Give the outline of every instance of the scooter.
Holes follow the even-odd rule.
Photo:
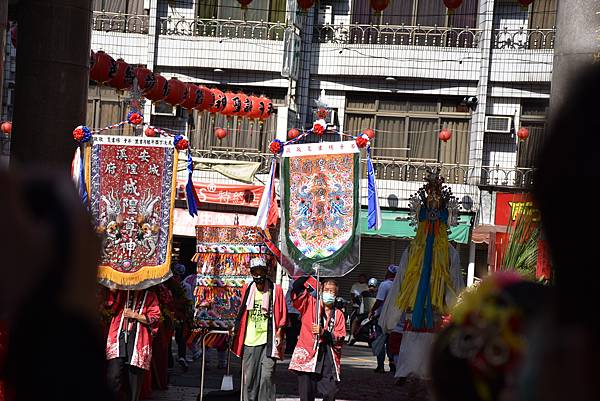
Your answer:
[[[371,343],[375,340],[376,336],[375,324],[375,320],[370,318],[366,315],[361,315],[356,318],[361,319],[360,322],[359,328],[356,334],[353,338],[353,342],[366,342],[371,348]]]

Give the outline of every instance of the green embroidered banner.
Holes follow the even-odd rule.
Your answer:
[[[293,275],[301,273],[313,273],[316,263],[320,266],[319,275],[324,276],[342,276],[352,270],[360,261],[360,234],[359,230],[360,192],[360,153],[354,141],[287,145],[283,155],[281,182],[283,212],[282,231],[282,252],[293,264]]]

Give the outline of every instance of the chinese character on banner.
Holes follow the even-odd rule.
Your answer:
[[[148,145],[131,140],[128,145],[117,137],[104,136],[102,141],[94,141],[88,144],[89,148],[86,166],[86,184],[89,189],[90,210],[96,226],[96,231],[102,236],[101,257],[98,275],[100,283],[112,288],[127,289],[143,289],[167,279],[170,271],[173,201],[176,182],[177,152],[170,141]]]

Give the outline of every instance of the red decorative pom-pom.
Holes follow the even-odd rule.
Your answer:
[[[317,135],[321,136],[323,135],[325,131],[325,127],[320,124],[316,123],[313,127],[313,133]]]
[[[356,138],[356,143],[359,148],[365,148],[369,141],[368,140],[368,139],[363,136],[359,136],[361,137]]]
[[[324,108],[319,108],[317,112],[317,117],[320,119],[325,119],[327,117],[328,113],[328,111]]]
[[[186,139],[182,139],[178,141],[175,146],[178,149],[176,150],[180,150],[180,151],[188,149],[188,142]]]
[[[375,135],[375,133],[373,129],[368,128],[362,131],[363,134],[368,136],[370,138],[368,139],[373,139]]]
[[[3,133],[8,135],[11,134],[12,130],[12,124],[10,121],[6,121],[1,124],[0,129]]]
[[[282,144],[280,141],[276,140],[275,140],[271,142],[269,146],[269,150],[274,154],[278,154],[281,153],[282,149]]]
[[[156,131],[152,128],[148,127],[145,131],[145,135],[148,137],[155,137],[157,135]]]
[[[84,134],[83,129],[78,127],[73,132],[73,138],[77,141],[82,141],[83,137],[84,139]]]
[[[134,125],[138,125],[142,123],[143,122],[143,118],[142,115],[136,112],[129,114],[129,123],[133,124]]]

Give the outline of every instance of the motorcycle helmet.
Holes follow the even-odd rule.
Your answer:
[[[378,281],[376,278],[370,278],[368,281],[368,286],[371,287],[378,287],[379,282]]]

